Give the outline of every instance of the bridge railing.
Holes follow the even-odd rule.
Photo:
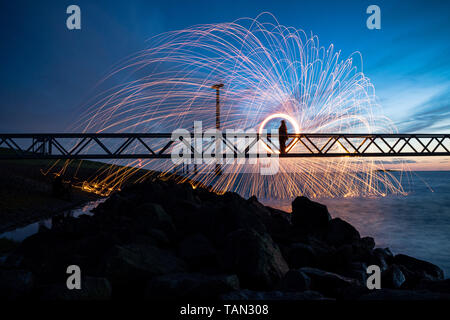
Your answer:
[[[248,158],[252,157],[261,158],[277,156],[290,158],[309,157],[392,157],[415,156],[450,156],[450,134],[357,134],[315,133],[288,134],[286,153],[279,154],[278,134],[238,133],[223,132],[213,135],[204,133],[200,134],[174,135],[170,133],[59,133],[37,134],[0,134],[0,159],[166,159],[172,157],[173,152],[187,152],[192,157],[215,157],[216,149],[219,157],[241,157]]]

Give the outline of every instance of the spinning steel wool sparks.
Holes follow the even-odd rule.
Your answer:
[[[240,19],[230,23],[199,25],[187,29],[161,34],[149,40],[149,48],[136,54],[117,66],[102,84],[110,88],[94,100],[73,128],[77,131],[102,133],[111,132],[169,132],[181,128],[192,131],[194,121],[201,121],[203,129],[214,128],[216,124],[215,109],[215,90],[210,88],[217,83],[223,83],[220,93],[220,130],[251,130],[255,132],[276,129],[282,119],[287,120],[289,133],[392,133],[396,130],[377,104],[373,85],[363,72],[361,55],[356,52],[346,59],[331,45],[327,48],[319,45],[318,37],[293,28],[280,25],[272,15],[265,14],[253,19]],[[217,176],[212,165],[199,164],[183,174],[184,178],[210,185],[216,192],[237,191],[244,195],[254,195],[264,198],[288,198],[300,195],[312,197],[331,196],[366,196],[404,193],[401,181],[385,170],[378,160],[342,157],[331,159],[304,158],[300,159],[279,158],[279,172],[272,176],[260,176],[254,167],[261,164],[234,163],[223,166],[224,174]],[[165,177],[175,170],[175,165],[169,161],[148,159],[126,161],[118,160],[113,163],[128,166],[113,171],[107,166],[83,186],[105,195],[119,187],[126,181],[133,182],[133,175],[141,168],[161,171]],[[306,147],[292,138],[288,141],[287,152],[296,152]],[[137,154],[142,145],[132,144],[127,148],[135,148]],[[332,148],[347,148],[337,142]],[[109,85],[115,81],[121,85]]]

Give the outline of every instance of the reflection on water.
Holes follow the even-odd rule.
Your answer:
[[[26,238],[38,232],[43,228],[51,228],[53,224],[57,223],[63,219],[69,217],[78,217],[84,214],[88,215],[92,215],[91,210],[101,203],[107,199],[103,198],[97,200],[91,201],[82,206],[78,208],[72,209],[42,220],[35,222],[23,227],[10,231],[0,234],[0,238],[5,238],[10,239],[16,241],[22,241]]]
[[[321,199],[315,200],[327,205],[332,217],[340,217],[355,226],[360,232],[362,236],[373,236],[378,247],[389,247],[395,253],[404,253],[436,264],[444,270],[446,277],[450,277],[450,172],[422,172],[412,175],[412,191],[406,196],[389,196],[377,198],[347,198]],[[264,201],[266,205],[271,205],[290,212],[292,199],[284,201]],[[429,187],[422,181],[423,179]]]

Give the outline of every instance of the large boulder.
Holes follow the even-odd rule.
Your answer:
[[[358,280],[360,283],[365,284],[367,280],[367,265],[363,262],[353,262],[349,264],[349,265],[346,269],[341,272],[342,275],[346,277]]]
[[[381,284],[383,288],[400,289],[403,284],[406,280],[405,276],[401,270],[401,268],[394,264],[390,266],[389,266],[387,270],[386,271],[382,273]]]
[[[345,289],[349,287],[356,287],[361,286],[361,283],[355,279],[350,278],[346,277],[333,273],[314,268],[304,267],[306,268],[300,268],[299,270],[308,276],[311,280],[311,289],[317,291],[318,291],[326,296],[334,297],[339,294],[339,290]]]
[[[316,202],[312,201],[307,198],[302,196],[303,197],[297,197],[292,203],[292,217],[291,219],[293,226],[299,229],[310,230],[308,231],[325,229],[328,225],[331,218],[326,206]]]
[[[364,237],[359,240],[354,242],[351,244],[352,250],[352,262],[358,261],[359,262],[363,262],[367,264],[371,261],[375,244],[373,238],[369,237]]]
[[[369,261],[372,259],[372,250],[367,247],[363,244],[358,241],[351,244],[345,244],[338,247],[328,256],[328,263],[327,268],[321,267],[323,269],[343,274],[351,269],[357,264],[364,264],[370,265]],[[357,270],[356,273],[360,273]]]
[[[204,235],[200,234],[195,234],[187,237],[180,242],[178,248],[178,254],[182,259],[188,263],[191,269],[198,270],[205,270],[217,268],[218,264],[218,257],[215,249],[210,241]]]
[[[440,280],[444,279],[444,273],[442,269],[435,265],[431,263],[421,260],[402,254],[398,254],[393,259],[394,263],[403,266],[413,273],[417,275],[422,276],[422,278],[427,278],[431,280]]]
[[[254,195],[247,200],[249,207],[253,212],[261,221],[265,225],[267,232],[271,235],[274,240],[279,240],[283,241],[285,239],[290,235],[291,231],[292,225],[290,221],[290,214],[281,210],[265,206],[259,202]]]
[[[252,229],[241,229],[231,233],[227,237],[223,257],[223,261],[225,268],[238,275],[242,286],[252,289],[270,289],[274,287],[289,269],[277,245],[273,241],[269,234],[265,233],[260,233]]]
[[[52,231],[57,233],[63,234],[67,237],[73,238],[77,237],[79,238],[95,234],[99,232],[99,226],[96,219],[86,215],[82,215],[78,218],[70,217],[60,217],[56,216],[52,217]],[[43,231],[45,232],[49,230]]]
[[[252,229],[262,234],[268,230],[262,220],[267,219],[269,213],[251,204],[236,193],[227,192],[221,197],[221,201],[218,208],[214,213],[209,215],[211,226],[209,233],[216,243],[221,244],[226,235],[240,229]]]
[[[161,248],[169,248],[172,246],[173,242],[170,241],[168,237],[162,230],[154,229],[149,229],[143,234],[135,234],[132,238],[131,243],[139,243],[143,244],[152,245]]]
[[[208,275],[197,273],[182,273],[180,274],[174,274],[159,276],[150,281],[146,291],[146,297],[152,299],[164,300],[193,299],[209,299],[207,300],[217,299],[219,295],[232,291],[239,290],[239,281],[237,275]]]
[[[348,270],[352,262],[357,261],[355,258],[355,254],[354,249],[352,245],[347,244],[339,247],[328,256],[327,265],[320,268],[329,271],[336,272],[341,274],[343,271]]]
[[[370,237],[363,237],[359,242],[359,246],[364,248],[368,250],[373,250],[375,246],[375,242],[374,238]]]
[[[275,301],[301,301],[324,300],[331,300],[326,298],[319,293],[314,291],[294,292],[270,291],[255,291],[244,289],[246,290],[235,291],[225,294],[221,296],[221,300],[252,300]]]
[[[112,298],[112,287],[108,280],[104,278],[88,277],[81,278],[81,289],[75,289],[69,290],[66,285],[66,283],[52,284],[43,286],[38,289],[39,299],[46,300],[90,300],[88,301],[97,300],[107,300]]]
[[[268,217],[268,211],[261,212],[260,208],[250,203],[235,193],[230,192],[220,196],[216,197],[214,201],[208,201],[198,204],[190,202],[186,202],[173,201],[168,211],[172,216],[176,225],[179,237],[183,238],[193,234],[200,233],[204,235],[210,239],[214,245],[220,247],[224,245],[224,240],[229,233],[242,228],[252,228],[259,232],[266,232],[266,228],[262,220]]]
[[[170,203],[166,204],[164,207],[173,219],[177,232],[178,239],[182,239],[189,235],[197,233],[205,233],[209,226],[208,214],[212,214],[216,211],[214,207],[209,207],[204,204],[202,205],[198,203],[180,199],[175,199]]]
[[[272,222],[272,215],[270,209],[265,206],[261,203],[258,200],[256,196],[253,196],[246,200],[248,207],[254,214],[258,216],[265,225],[270,227],[270,223]]]
[[[317,265],[318,261],[317,253],[312,246],[304,243],[294,243],[283,250],[283,255],[288,263],[290,268],[295,269],[308,266],[310,267],[314,267]]]
[[[130,209],[136,207],[136,200],[135,202],[136,195],[131,193],[127,194],[124,192],[117,193],[117,192],[111,195],[105,202],[101,203],[95,208],[92,210],[97,217],[101,216],[107,219],[111,219],[114,217],[121,215],[126,215],[130,213]]]
[[[152,230],[154,229],[161,230],[170,237],[172,237],[175,235],[176,231],[173,221],[170,215],[167,214],[163,208],[163,207],[158,204],[152,203],[145,203],[134,210],[137,212],[136,222],[146,230]]]
[[[37,233],[25,239],[17,249],[15,253],[22,257],[21,261],[18,267],[28,270],[37,278],[43,282],[49,282],[63,280],[65,277],[65,271],[68,265],[80,263],[80,250],[90,250],[84,244],[83,239],[72,233],[66,233],[59,231],[50,230],[43,232]],[[82,267],[86,267],[83,263]]]
[[[339,218],[333,218],[329,223],[326,237],[326,241],[331,244],[337,247],[347,244],[351,244],[359,240],[360,240],[360,235],[358,231],[351,225],[345,221]]]
[[[127,292],[135,291],[137,295],[139,290],[143,290],[145,286],[145,282],[152,277],[165,274],[176,273],[182,272],[186,270],[186,264],[169,251],[158,248],[150,245],[142,244],[128,244],[130,245],[117,246],[113,247],[104,257],[102,265],[102,272],[107,278],[111,280],[114,288],[120,288],[120,291]]]
[[[315,237],[309,236],[306,243],[312,248],[315,255],[316,265],[314,266],[320,269],[327,270],[331,271],[336,269],[335,264],[336,266],[335,256],[336,258],[336,249],[325,242],[320,240]]]
[[[390,250],[389,248],[377,248],[372,251],[370,256],[367,262],[368,262],[369,265],[375,265],[379,266],[382,272],[386,271],[393,260],[393,255]]]
[[[280,282],[279,288],[281,291],[294,292],[300,292],[304,291],[309,290],[311,285],[311,281],[310,277],[306,275],[306,274],[299,270],[289,270]]]

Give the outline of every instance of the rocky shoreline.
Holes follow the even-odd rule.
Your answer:
[[[444,279],[444,272],[434,264],[401,254],[393,255],[388,248],[377,248],[373,238],[361,236],[355,228],[340,218],[332,219],[325,206],[299,196],[292,202],[292,214],[263,205],[254,196],[246,200],[235,193],[218,195],[201,188],[193,189],[191,185],[155,180],[129,186],[116,193],[96,208],[93,216],[82,215],[78,218],[69,218],[44,231],[25,239],[6,259],[0,266],[0,297],[10,299],[28,299],[61,300],[85,299],[90,300],[107,299],[201,300],[450,300],[450,279]],[[69,265],[78,265],[82,271],[82,290],[68,290],[66,286],[67,275],[66,270]],[[368,265],[378,265],[382,272],[381,289],[369,290],[366,286]]]
[[[20,228],[28,225],[57,215],[84,205],[91,201],[99,199],[101,198],[96,195],[81,191],[74,191],[78,194],[69,200],[51,199],[48,203],[47,208],[40,208],[36,210],[28,210],[25,212],[21,212],[17,211],[7,217],[3,216],[0,220],[0,234]]]
[[[100,198],[98,195],[82,191],[80,188],[72,188],[70,196],[54,196],[52,188],[54,174],[50,173],[44,174],[51,166],[55,172],[61,171],[64,164],[49,160],[18,160],[14,161],[4,160],[0,160],[0,233],[6,232],[52,216],[81,205],[87,202]],[[72,183],[83,181],[96,172],[104,164],[87,161],[83,163],[79,161],[74,161],[66,167],[66,172],[64,180],[71,180]],[[0,148],[0,153],[9,152],[7,150]],[[73,178],[77,172],[79,178]]]

